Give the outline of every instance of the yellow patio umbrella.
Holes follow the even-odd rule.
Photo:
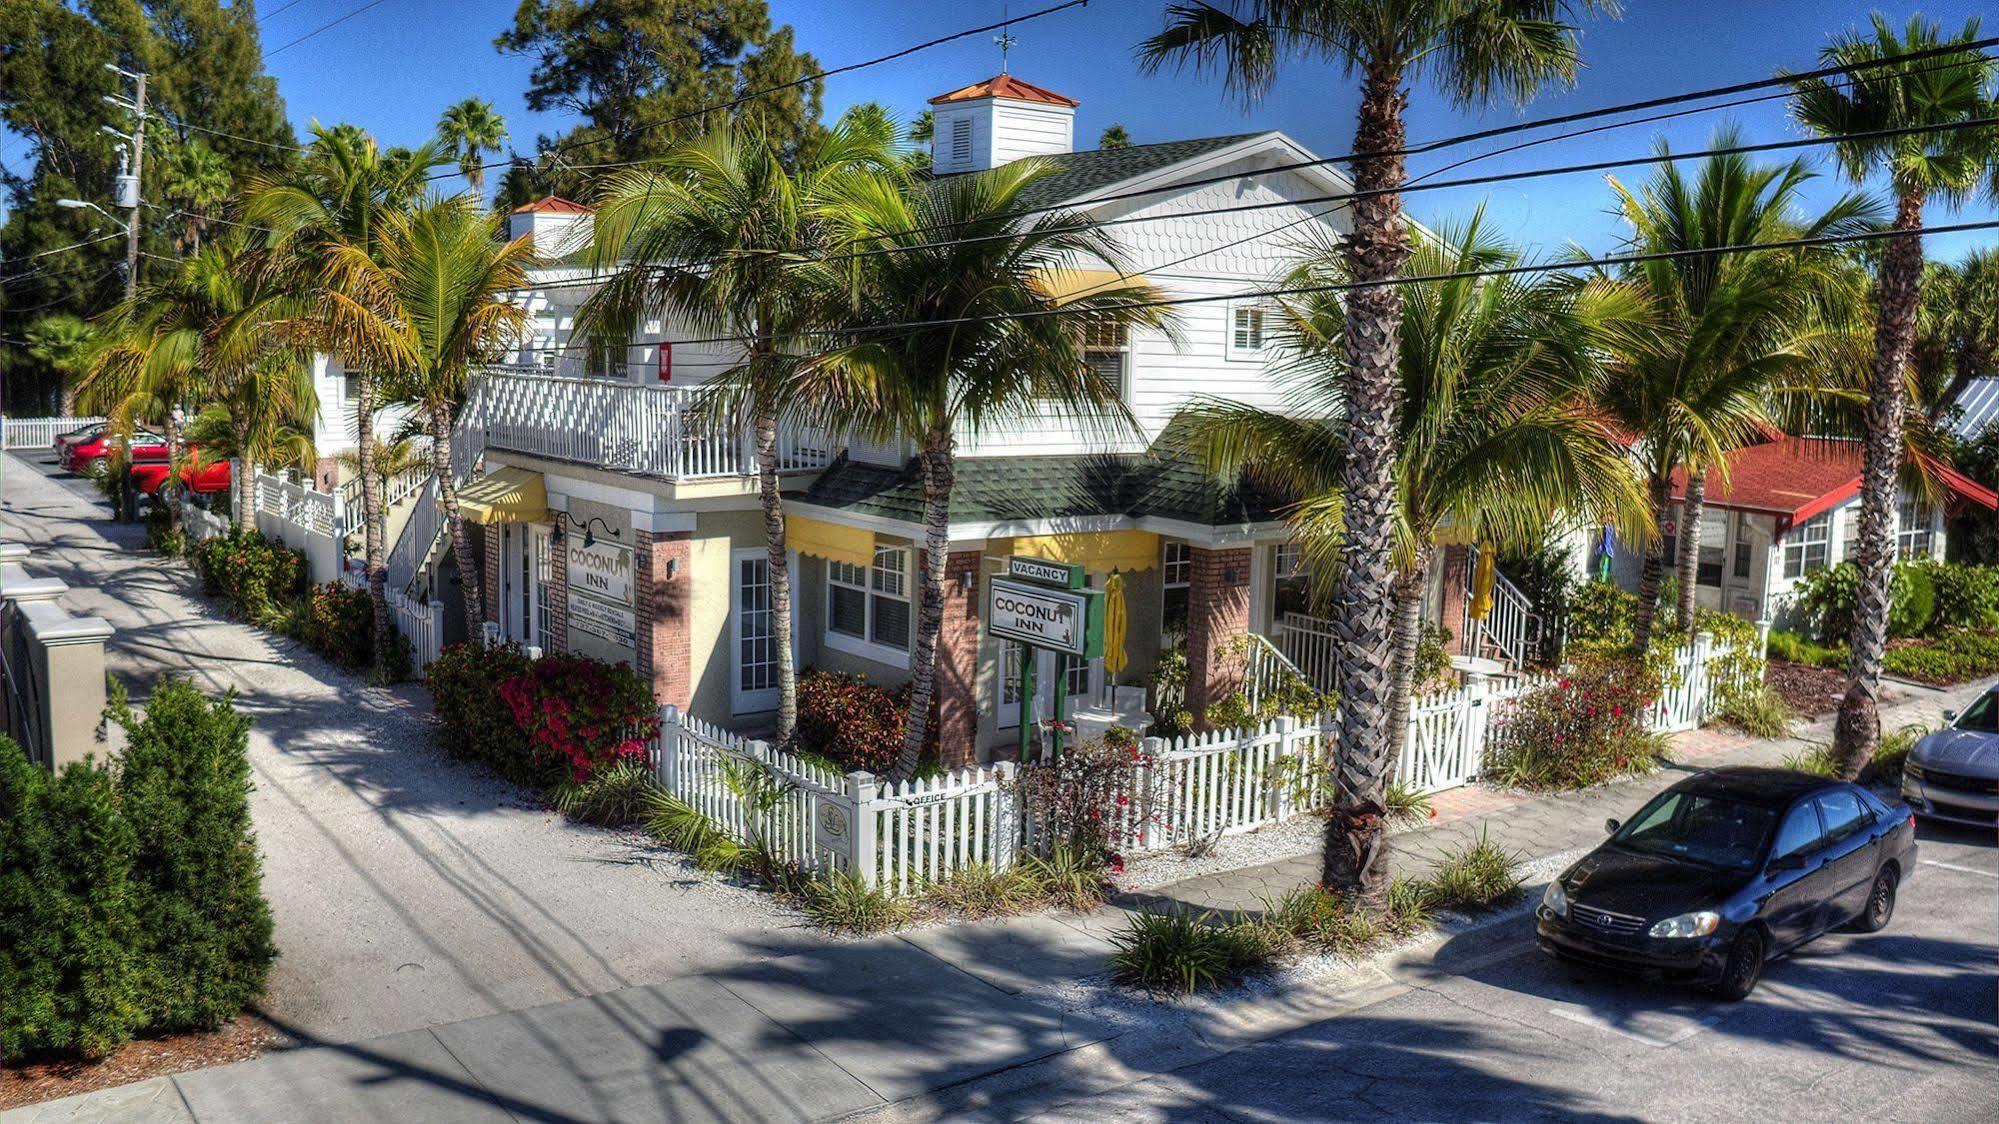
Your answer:
[[[1127,667],[1129,661],[1126,649],[1128,627],[1123,575],[1114,573],[1107,578],[1105,585],[1105,612],[1104,669],[1113,679]]]
[[[1496,551],[1488,544],[1482,544],[1479,550],[1473,577],[1471,600],[1467,611],[1473,619],[1483,621],[1489,616],[1494,604],[1493,594],[1496,574]]]

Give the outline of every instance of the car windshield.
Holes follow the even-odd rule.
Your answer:
[[[1999,692],[1989,692],[1976,699],[1958,718],[1953,725],[1959,729],[1990,733],[1999,732]]]
[[[1612,844],[1634,851],[1660,855],[1724,869],[1751,869],[1759,861],[1777,818],[1772,809],[1714,796],[1671,790],[1655,798],[1612,837]]]

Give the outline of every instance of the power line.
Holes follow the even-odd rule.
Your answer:
[[[268,13],[263,14],[260,18],[266,20],[273,18],[294,7],[303,0],[287,0],[287,2]]]
[[[114,233],[100,236],[43,251],[16,259],[23,262],[31,261],[116,239],[123,237],[123,233]],[[38,269],[1,277],[0,283],[11,282],[42,271]]]
[[[876,66],[961,39],[1055,14],[1071,8],[1086,6],[1090,0],[1065,0],[1059,3],[1016,17],[952,33],[862,61],[815,72],[785,83],[746,92],[731,99],[631,129],[617,131],[614,135],[624,138],[732,109],[757,98],[810,84],[828,78]],[[559,153],[585,142],[580,137],[558,144],[537,154]],[[580,168],[618,167],[645,161],[576,165]],[[487,162],[479,166],[484,170],[507,166],[512,159]],[[432,179],[447,178],[460,172],[442,172],[428,177]]]
[[[1456,280],[1528,275],[1749,253],[1812,248],[1879,241],[1894,238],[1952,234],[1999,229],[1999,220],[1984,220],[1909,230],[1894,229],[1817,236],[1681,250],[1615,255],[1437,274],[1402,276],[1371,282],[1346,282],[1206,295],[1120,302],[1081,310],[1067,304],[1007,315],[984,315],[824,329],[804,334],[823,336],[848,336],[917,331],[933,328],[1082,314],[1101,316],[1107,312],[1239,301],[1251,301]],[[750,342],[750,336],[735,335],[698,338],[631,340],[622,346],[639,347],[669,344],[674,346]],[[588,344],[536,345],[510,349],[514,353],[588,350]]]
[[[369,2],[287,42],[279,47],[266,52],[264,57],[268,59],[366,12],[388,1],[386,0],[369,0]]]

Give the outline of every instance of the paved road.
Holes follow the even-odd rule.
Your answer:
[[[417,685],[375,690],[302,647],[231,620],[199,594],[190,572],[142,549],[142,527],[110,523],[108,506],[86,481],[58,473],[45,457],[6,456],[1,496],[6,539],[31,544],[30,570],[68,582],[70,611],[105,616],[118,630],[108,653],[109,670],[142,699],[162,673],[190,678],[207,691],[237,690],[241,708],[255,717],[250,749],[256,787],[251,802],[281,949],[263,1009],[283,1028],[308,1041],[348,1042],[582,996],[757,959],[817,940],[753,894],[716,885],[675,857],[613,833],[568,825],[515,787],[441,755],[427,726],[428,698]]]
[[[1145,1077],[1142,1061],[1116,1086],[1077,1094],[1102,1080],[1076,1071],[1049,1074],[1045,1083],[1019,1073],[878,1112],[886,1117],[1070,1121],[1529,1120],[1533,1119],[1759,1121],[1797,1120],[1988,1121],[1999,1119],[1999,1035],[1995,1035],[1995,920],[1999,920],[1999,860],[1990,833],[1923,828],[1919,875],[1905,886],[1894,922],[1878,935],[1829,935],[1775,964],[1751,999],[1736,1005],[1665,986],[1600,975],[1551,962],[1534,949],[1526,916],[1457,940],[1396,970],[1381,999],[1297,1030]]]

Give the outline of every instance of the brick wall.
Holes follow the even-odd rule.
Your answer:
[[[1471,576],[1470,547],[1462,545],[1445,546],[1439,556],[1439,565],[1442,572],[1442,599],[1440,624],[1452,634],[1446,649],[1453,655],[1465,654],[1463,631],[1464,613],[1466,601],[1466,588]]]
[[[502,596],[502,526],[496,524],[481,527],[483,541],[482,560],[481,594],[487,621],[499,621]],[[479,622],[468,622],[468,630],[476,640],[479,630]]]
[[[636,620],[636,668],[641,675],[650,679],[657,702],[688,709],[692,696],[690,575],[691,532],[651,532],[639,529],[635,534]],[[667,576],[669,568],[675,570],[671,579]]]
[[[947,557],[943,612],[938,641],[937,670],[937,741],[940,759],[947,769],[976,763],[979,703],[978,684],[981,598],[979,583],[982,554],[977,550],[952,553]]]
[[[1222,701],[1240,685],[1239,661],[1229,658],[1224,650],[1229,641],[1248,632],[1252,551],[1248,547],[1212,550],[1194,546],[1191,551],[1187,641],[1188,669],[1187,703],[1198,724],[1203,724],[1209,703]]]
[[[568,575],[566,541],[555,541],[550,543],[551,555],[547,580],[549,609],[544,646],[548,652],[566,652],[568,644],[567,609]]]

